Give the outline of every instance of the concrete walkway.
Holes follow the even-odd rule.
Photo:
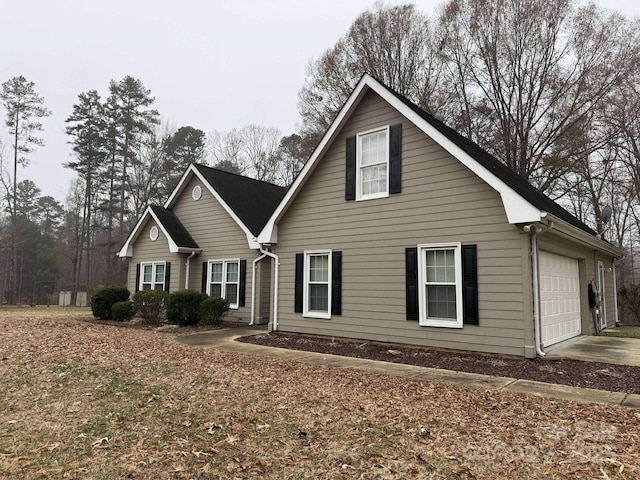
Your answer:
[[[547,351],[548,358],[564,358],[587,361],[591,361],[636,366],[640,366],[640,339],[599,336],[582,336]]]
[[[505,377],[495,377],[486,375],[415,366],[317,353],[292,350],[236,342],[235,339],[242,336],[266,333],[266,328],[238,327],[204,332],[178,337],[178,341],[184,344],[208,348],[214,348],[224,351],[271,357],[320,365],[326,365],[433,382],[459,385],[483,389],[493,389],[539,396],[571,400],[586,403],[602,403],[640,409],[640,395],[573,387]]]

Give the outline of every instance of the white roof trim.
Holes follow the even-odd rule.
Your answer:
[[[240,219],[231,208],[223,199],[213,187],[202,175],[193,164],[190,164],[164,206],[164,208],[170,209],[184,189],[189,179],[194,175],[205,185],[207,189],[235,222],[245,234],[249,248],[252,249],[259,249],[259,244],[253,234]]]
[[[325,134],[298,176],[258,236],[259,243],[277,243],[277,222],[280,218],[298,192],[301,186],[305,183],[308,176],[314,169],[317,162],[321,155],[328,146],[345,120],[354,108],[359,102],[361,93],[367,84],[366,79],[374,79],[366,74],[360,81],[328,130]]]
[[[539,221],[546,213],[534,206],[494,174],[483,166],[400,100],[385,87],[369,75],[365,74],[356,87],[292,186],[257,238],[260,243],[277,243],[277,223],[297,194],[300,188],[306,181],[309,174],[314,170],[316,163],[359,101],[366,87],[372,90],[386,101],[437,143],[477,175],[500,194],[509,224],[525,223]]]
[[[548,231],[552,233],[560,233],[589,246],[601,252],[603,252],[617,258],[624,258],[624,251],[617,247],[576,227],[561,219],[548,213],[546,219],[553,222],[553,227]]]
[[[372,89],[442,147],[493,188],[500,194],[507,217],[510,224],[539,221],[543,215],[542,211],[534,206],[494,174],[480,164],[473,158],[405,104],[373,78],[369,77]]]
[[[149,218],[153,219],[164,235],[167,239],[170,253],[178,253],[180,249],[168,233],[153,211],[151,207],[147,206],[146,210],[140,218],[118,254],[119,257],[133,257],[133,245],[141,233],[143,227],[148,222]]]

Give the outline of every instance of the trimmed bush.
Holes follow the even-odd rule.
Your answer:
[[[112,313],[112,319],[116,321],[130,321],[135,315],[137,310],[133,302],[129,300],[121,302],[118,302],[113,305],[111,309]]]
[[[105,320],[112,319],[112,306],[116,303],[129,300],[130,292],[125,287],[117,286],[108,286],[98,288],[91,294],[91,307],[94,317]]]
[[[159,290],[146,290],[136,292],[133,297],[133,301],[136,309],[140,316],[144,319],[154,323],[158,323],[163,314],[168,296],[167,292]]]
[[[209,297],[202,302],[201,307],[201,323],[209,325],[216,325],[221,323],[230,309],[230,304],[226,299]]]
[[[201,303],[209,297],[205,294],[195,290],[184,290],[171,293],[168,297],[166,307],[167,320],[172,323],[182,326],[197,325],[201,318]]]

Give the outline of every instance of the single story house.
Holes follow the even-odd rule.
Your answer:
[[[225,298],[230,302],[232,319],[248,322],[252,316],[256,323],[267,323],[270,310],[271,262],[269,257],[260,252],[256,237],[284,195],[285,188],[201,165],[190,164],[164,206],[148,206],[117,255],[130,260],[127,287],[132,292],[148,289],[161,289],[170,292],[187,289],[194,289]]]

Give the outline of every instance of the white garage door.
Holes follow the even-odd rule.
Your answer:
[[[579,335],[581,331],[580,300],[579,271],[577,260],[548,252],[540,251],[539,256],[540,298],[542,337],[542,344],[546,347]]]

